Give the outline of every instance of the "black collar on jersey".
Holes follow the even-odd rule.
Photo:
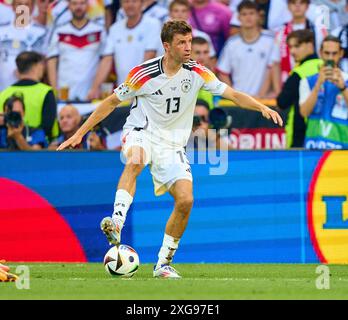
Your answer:
[[[132,27],[128,27],[127,23],[128,21],[128,19],[125,20],[126,23],[125,24],[126,28],[130,30],[134,29],[135,28],[142,22],[143,18],[144,15],[142,14],[140,19],[137,24]]]
[[[163,64],[163,56],[162,56],[159,61],[159,69],[161,74],[164,73]]]
[[[72,26],[74,28],[78,30],[82,30],[83,29],[89,24],[90,20],[88,18],[86,24],[79,28],[73,24],[72,20],[71,19],[70,23]]]
[[[313,54],[312,54],[308,56],[300,62],[300,66],[301,65],[305,62],[309,60],[318,59],[318,57],[316,53],[315,53]]]
[[[143,15],[145,13],[158,4],[156,0],[155,2],[154,2],[142,11]]]
[[[24,79],[20,80],[12,85],[13,86],[29,86],[37,84],[38,82],[31,79]]]

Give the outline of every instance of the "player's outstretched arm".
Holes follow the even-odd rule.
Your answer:
[[[90,130],[109,115],[121,102],[116,95],[117,94],[113,94],[103,100],[95,110],[73,136],[66,141],[61,144],[57,149],[59,151],[68,148],[74,147],[81,143],[83,136]]]
[[[274,123],[280,125],[278,126],[283,126],[283,121],[279,114],[274,110],[259,102],[250,96],[244,93],[237,91],[230,87],[227,87],[222,95],[226,99],[232,100],[235,104],[243,108],[261,112],[264,117],[268,119],[271,119]]]

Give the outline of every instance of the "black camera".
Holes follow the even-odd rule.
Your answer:
[[[18,93],[15,93],[15,94],[11,96],[5,101],[3,106],[6,111],[4,115],[4,125],[7,126],[5,125],[15,128],[19,128],[22,123],[23,119],[22,118],[21,113],[17,112],[18,111],[13,111],[15,102],[20,102],[23,107],[23,111],[25,108],[24,101],[22,95]]]
[[[223,109],[219,108],[215,108],[209,111],[209,124],[211,128],[217,130],[230,127],[232,122],[232,117],[226,113]],[[204,117],[205,116],[194,115],[193,120],[193,128],[197,127],[201,125],[201,123],[206,121]]]
[[[194,128],[199,126],[201,125],[202,119],[203,117],[198,115],[194,115],[193,120],[193,126]]]
[[[7,125],[14,128],[19,128],[22,122],[22,118],[20,113],[15,111],[10,111],[4,115],[4,125]]]

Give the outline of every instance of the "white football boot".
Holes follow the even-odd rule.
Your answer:
[[[163,264],[158,268],[156,270],[156,264],[154,267],[153,276],[156,278],[167,278],[180,279],[181,277],[179,273],[171,266],[167,264]]]
[[[119,245],[121,240],[121,229],[119,224],[114,222],[112,218],[110,217],[105,217],[101,222],[100,227],[104,234],[105,234],[110,245]]]

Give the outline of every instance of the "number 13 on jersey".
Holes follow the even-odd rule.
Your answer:
[[[180,104],[180,97],[173,97],[175,98],[170,98],[166,99],[167,105],[167,109],[166,114],[175,113],[179,112]]]

